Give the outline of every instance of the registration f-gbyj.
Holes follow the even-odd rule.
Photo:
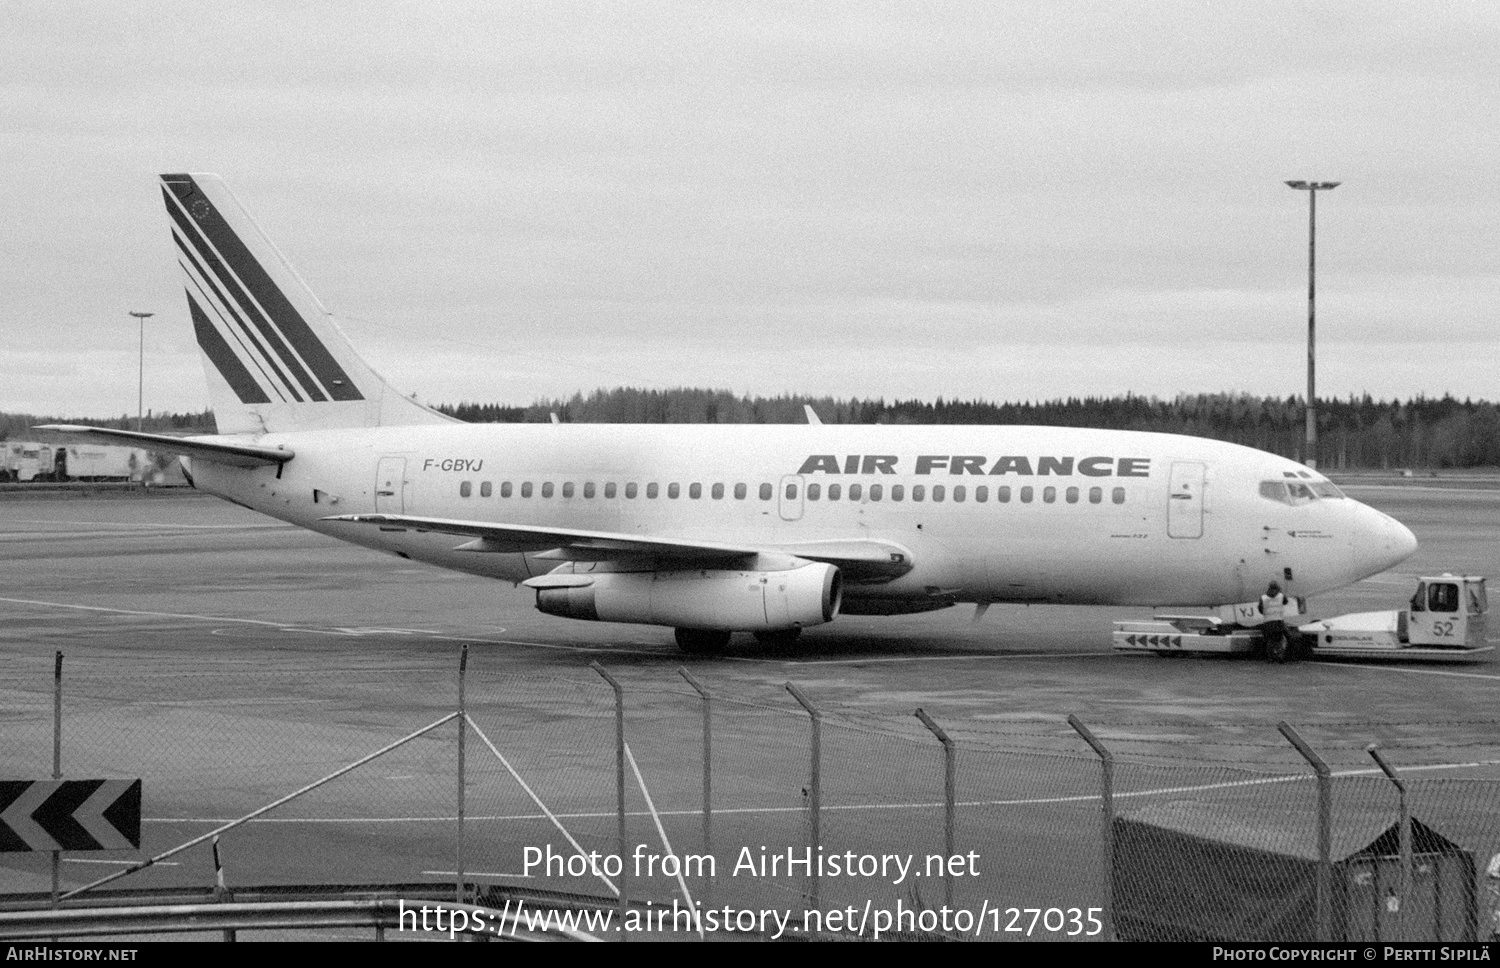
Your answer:
[[[1274,579],[1292,596],[1313,596],[1390,568],[1416,550],[1414,535],[1396,520],[1345,496],[1329,480],[1291,460],[1232,444],[1176,435],[1044,427],[896,426],[475,425],[458,422],[404,397],[364,363],[315,296],[216,175],[167,174],[159,180],[220,433],[185,439],[72,426],[49,428],[99,442],[131,444],[180,455],[193,486],[296,525],[406,558],[528,586],[542,612],[576,619],[669,626],[687,652],[722,650],[735,630],[782,642],[842,614],[883,615],[923,612],[960,602],[1209,606],[1252,600]]]

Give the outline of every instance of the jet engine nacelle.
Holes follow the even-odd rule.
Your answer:
[[[811,563],[783,571],[717,570],[678,570],[649,572],[548,575],[526,583],[537,589],[537,608],[544,613],[584,620],[662,625],[679,628],[742,631],[777,630],[817,625],[830,621],[838,614],[842,584],[838,568],[825,563]]]

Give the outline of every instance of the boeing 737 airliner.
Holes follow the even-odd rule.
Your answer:
[[[180,454],[192,485],[284,521],[406,558],[529,586],[542,612],[578,619],[672,626],[684,651],[720,651],[735,630],[782,641],[840,614],[912,614],[961,602],[1211,606],[1252,600],[1274,579],[1294,597],[1326,592],[1392,567],[1417,548],[1413,534],[1396,520],[1345,496],[1324,477],[1288,459],[1223,442],[1174,435],[1020,426],[745,426],[469,425],[454,421],[399,394],[363,362],[317,299],[216,175],[167,174],[160,183],[220,433],[185,439],[68,425],[47,429],[77,437]]]

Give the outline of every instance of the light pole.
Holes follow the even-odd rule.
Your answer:
[[[1315,329],[1315,246],[1316,196],[1318,191],[1335,189],[1341,182],[1315,182],[1292,180],[1284,183],[1291,188],[1308,192],[1310,202],[1309,235],[1308,310],[1308,348],[1306,414],[1306,445],[1304,463],[1311,468],[1316,468]]]
[[[143,426],[143,399],[144,323],[145,319],[154,316],[154,313],[129,311],[129,315],[139,320],[140,329],[138,375],[138,408],[137,433],[142,432]]]

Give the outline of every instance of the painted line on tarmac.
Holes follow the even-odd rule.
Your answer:
[[[46,519],[9,519],[15,523],[53,525],[63,525],[94,528],[146,529],[157,530],[286,530],[292,532],[305,530],[289,524],[202,525],[170,522],[100,522]]]
[[[133,860],[117,860],[74,858],[64,857],[61,862],[68,863],[114,865],[122,865],[131,866],[140,862]],[[181,866],[179,862],[162,861],[153,866]]]
[[[1500,488],[1473,488],[1391,484],[1351,484],[1339,486],[1345,491],[1360,490],[1368,490],[1439,493],[1474,495],[1500,496]]]
[[[187,613],[176,613],[81,605],[40,600],[0,598],[3,603],[31,605],[73,610],[157,618],[172,618],[215,623],[231,623],[257,626],[289,632],[302,632],[310,634],[361,637],[380,635],[416,635],[447,641],[490,641],[477,639],[457,638],[432,630],[385,627],[362,627],[312,626],[304,624]]]
[[[1299,773],[1251,779],[1159,788],[1141,791],[1113,792],[1114,799],[1130,799],[1311,781],[1317,779],[1313,773]],[[253,824],[371,824],[454,822],[455,816],[285,818],[260,817]],[[969,808],[1039,806],[1099,802],[1098,793],[1066,796],[1000,800],[958,801],[954,806]],[[819,809],[830,812],[892,811],[943,808],[943,801],[825,805]],[[1444,770],[1500,767],[1500,760],[1482,760],[1462,763],[1432,764],[1400,767],[1403,774]],[[743,815],[804,813],[808,807],[802,805],[767,807],[716,808],[713,813]],[[546,814],[466,815],[466,821],[505,822],[548,820]],[[615,810],[555,813],[559,819],[580,820],[605,819],[619,816]],[[219,824],[227,821],[217,818],[143,818],[143,822],[167,824]],[[1383,775],[1376,767],[1331,772],[1335,778]],[[702,815],[701,809],[659,810],[662,816],[697,817]],[[626,811],[629,817],[650,817],[648,810]]]
[[[1334,668],[1355,669],[1367,671],[1398,672],[1412,674],[1421,674],[1452,677],[1473,678],[1495,681],[1500,681],[1500,675],[1494,674],[1472,673],[1373,665],[1311,660],[1303,660],[1308,664]]]
[[[213,622],[225,622],[256,625],[280,629],[297,628],[294,624],[261,620],[183,613],[174,613],[81,605],[38,600],[0,598],[0,602],[15,604],[34,605],[73,610],[152,617],[174,618]]]
[[[919,655],[909,656],[861,659],[800,660],[790,659],[775,660],[763,659],[754,661],[779,661],[784,665],[808,666],[855,664],[859,665],[883,663],[967,660],[1016,659],[1099,657],[1118,655],[1114,650],[1104,651],[1053,653],[1025,653],[942,655],[923,656]]]
[[[528,880],[538,879],[536,875],[501,872],[483,872],[477,871],[473,872],[465,871],[464,876],[469,877],[498,878]],[[450,871],[426,870],[421,873],[426,876],[433,876],[456,877],[458,872]]]
[[[575,646],[511,640],[497,640],[471,636],[457,636],[430,630],[385,628],[381,627],[322,627],[253,619],[185,613],[176,613],[81,605],[40,600],[17,599],[0,597],[0,603],[31,605],[73,610],[157,618],[170,618],[217,623],[231,623],[256,626],[284,631],[357,637],[385,634],[400,635],[421,635],[432,640],[463,643],[510,645],[560,651],[602,653],[608,652],[656,656],[660,654],[659,650],[605,646]]]

